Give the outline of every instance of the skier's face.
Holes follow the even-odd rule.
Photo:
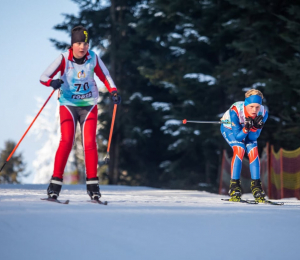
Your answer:
[[[74,57],[78,59],[83,58],[86,54],[89,48],[89,44],[84,42],[77,42],[72,45],[73,51],[73,53]]]
[[[261,105],[257,103],[252,103],[248,105],[247,104],[246,109],[247,113],[252,117],[256,117],[260,109],[260,107]]]

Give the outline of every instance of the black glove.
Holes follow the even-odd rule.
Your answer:
[[[111,92],[112,97],[111,97],[114,103],[115,104],[119,105],[121,102],[121,98],[119,94],[118,95],[117,91],[112,91],[114,92]]]
[[[245,128],[248,133],[253,126],[253,119],[250,117],[246,117],[245,120]]]
[[[253,121],[253,126],[258,129],[262,129],[263,125],[264,125],[263,120],[263,116],[261,115],[257,116]]]
[[[51,81],[50,86],[53,87],[54,90],[59,89],[64,82],[63,80],[59,79],[55,79]]]

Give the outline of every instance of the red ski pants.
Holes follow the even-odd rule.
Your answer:
[[[77,122],[79,122],[81,128],[81,132],[82,142],[84,150],[85,165],[86,175],[88,179],[97,177],[98,154],[97,152],[96,137],[97,117],[98,113],[97,108],[97,104],[93,106],[80,107],[72,106],[60,106],[60,118],[61,134],[61,138],[57,152],[55,157],[53,177],[57,177],[62,179],[65,167],[75,139],[75,135]]]

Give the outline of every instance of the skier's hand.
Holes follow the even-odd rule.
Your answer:
[[[118,95],[117,91],[113,91],[111,94],[112,96],[111,97],[114,103],[115,104],[119,105],[121,102],[121,98],[119,94]]]
[[[258,115],[260,116],[255,117],[253,121],[253,126],[258,129],[262,129],[263,125],[264,125],[263,121],[263,117],[262,115]]]
[[[51,81],[50,86],[53,87],[54,90],[59,89],[64,82],[63,80],[59,79],[55,79]]]
[[[244,126],[246,131],[249,132],[250,130],[253,126],[253,119],[250,117],[246,117],[245,120],[245,126]]]

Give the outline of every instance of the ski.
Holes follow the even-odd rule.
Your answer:
[[[276,202],[268,200],[266,200],[263,202],[258,202],[254,200],[242,200],[242,199],[239,201],[230,201],[230,199],[220,199],[224,201],[235,202],[245,203],[252,204],[263,204],[278,205],[284,205],[284,202]]]
[[[241,199],[240,201],[230,201],[230,199],[222,199],[220,200],[231,202],[240,203],[255,204],[259,204],[257,202],[253,200],[254,201],[250,200],[245,200]]]
[[[276,202],[268,200],[263,201],[265,202],[258,202],[258,204],[263,204],[278,205],[284,205],[284,202]],[[256,201],[254,200],[248,200],[254,202]]]
[[[99,204],[106,205],[109,203],[106,201],[102,202],[101,200],[89,200],[86,202],[92,202],[90,203]]]
[[[52,198],[41,198],[41,200],[47,200],[45,201],[55,202],[61,204],[69,204],[69,200],[62,201]]]

